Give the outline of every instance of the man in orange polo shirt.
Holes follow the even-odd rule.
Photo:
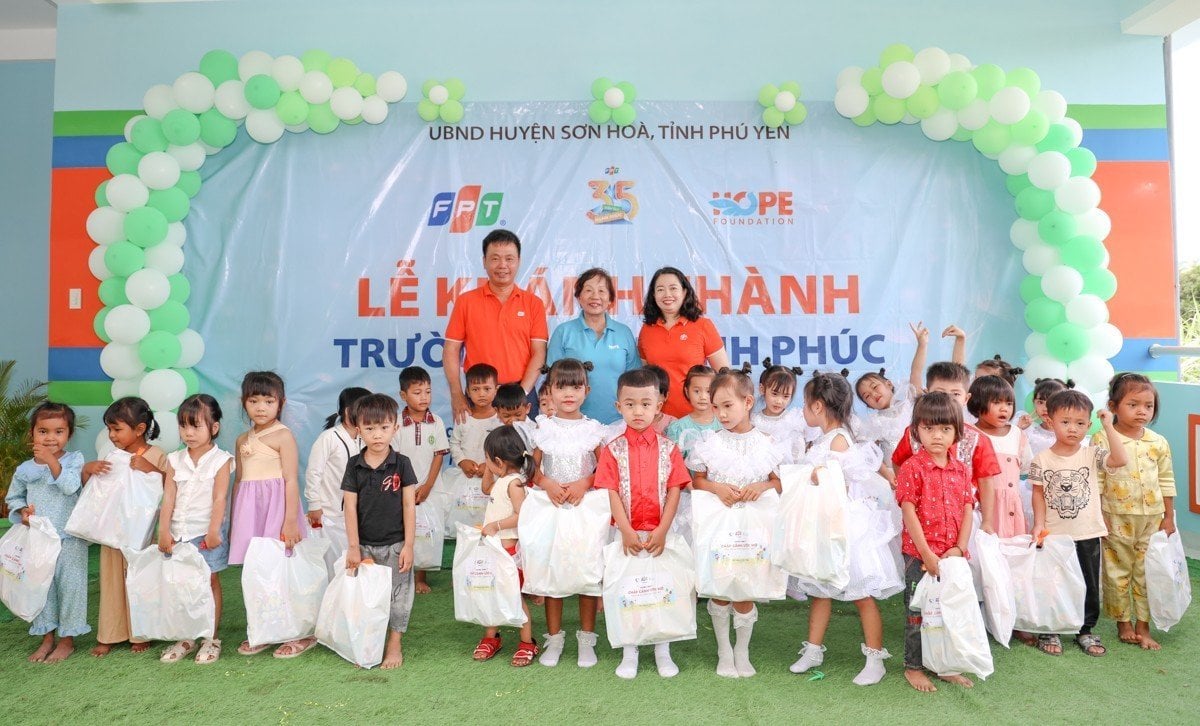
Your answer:
[[[535,295],[518,287],[515,282],[520,263],[521,241],[512,231],[498,229],[489,233],[483,240],[483,261],[488,280],[487,284],[464,293],[455,301],[446,330],[443,364],[449,387],[455,422],[462,423],[468,415],[469,403],[463,391],[461,371],[477,363],[487,363],[497,368],[499,383],[519,383],[527,394],[532,391],[546,356],[548,332],[544,303]]]

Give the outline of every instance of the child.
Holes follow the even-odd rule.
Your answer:
[[[1099,617],[1100,599],[1101,540],[1107,533],[1100,500],[1100,470],[1106,470],[1110,475],[1125,466],[1128,460],[1120,436],[1113,427],[1111,412],[1103,408],[1097,414],[1103,426],[1107,445],[1082,445],[1091,423],[1092,405],[1088,397],[1078,391],[1064,390],[1052,396],[1046,405],[1056,437],[1056,443],[1035,457],[1030,468],[1029,479],[1033,487],[1034,533],[1065,534],[1073,538],[1086,586],[1084,623],[1076,637],[1077,644],[1088,656],[1101,657],[1107,652],[1100,639],[1092,631]],[[1037,648],[1050,655],[1060,655],[1063,649],[1059,634],[1037,636]]]
[[[1032,454],[1036,455],[1049,448],[1055,441],[1054,433],[1050,426],[1049,415],[1046,408],[1046,403],[1052,395],[1062,390],[1074,387],[1072,381],[1063,382],[1057,379],[1043,378],[1037,379],[1033,392],[1033,401],[1036,420],[1025,431],[1030,443]]]
[[[494,367],[482,363],[471,366],[466,373],[467,395],[471,403],[471,412],[466,421],[453,427],[449,440],[449,447],[452,459],[457,466],[448,470],[443,477],[446,491],[457,500],[450,503],[450,514],[468,512],[457,518],[450,516],[446,518],[448,537],[456,537],[455,523],[461,520],[478,527],[481,523],[484,497],[481,488],[481,480],[487,470],[483,462],[483,443],[488,433],[501,425],[493,404],[496,389],[497,373]],[[479,502],[478,513],[474,513],[474,502]],[[465,501],[466,509],[461,509]]]
[[[716,495],[726,506],[731,507],[740,502],[755,501],[768,489],[780,490],[777,468],[784,460],[783,449],[772,437],[754,427],[750,420],[754,405],[754,387],[746,373],[725,370],[714,378],[710,391],[713,406],[723,430],[708,434],[696,443],[688,460],[689,468],[695,471],[693,487]],[[719,676],[734,678],[753,677],[756,673],[749,657],[749,646],[758,613],[754,601],[731,601],[711,598],[707,607],[712,620],[717,643],[718,663],[716,671]],[[731,645],[729,632],[731,617],[737,645]]]
[[[976,490],[976,497],[980,504],[982,531],[995,534],[994,511],[994,489],[992,479],[1001,472],[990,440],[975,427],[964,421],[962,435],[956,439],[954,455],[966,465]],[[970,371],[958,362],[939,362],[931,365],[926,373],[926,388],[928,392],[946,392],[961,408],[965,408],[969,398]],[[897,469],[920,448],[920,443],[909,425],[892,455],[892,462]]]
[[[43,637],[40,645],[27,659],[33,663],[55,663],[63,661],[74,652],[74,638],[92,631],[87,622],[88,543],[66,533],[64,529],[79,496],[84,458],[80,452],[66,452],[66,446],[74,432],[75,412],[65,404],[43,402],[34,409],[30,417],[30,427],[32,458],[20,464],[15,471],[5,499],[10,511],[10,520],[16,525],[27,525],[29,517],[36,515],[48,518],[61,539],[61,548],[44,607],[31,623],[29,634]]]
[[[812,598],[807,641],[800,652],[801,657],[789,669],[794,673],[802,673],[823,663],[825,647],[823,642],[832,612],[832,599],[854,602],[861,619],[864,639],[860,649],[867,663],[852,681],[857,685],[865,686],[877,684],[885,674],[884,660],[892,656],[883,646],[883,625],[875,598],[884,599],[901,591],[903,583],[891,542],[900,531],[900,513],[890,486],[878,472],[882,455],[877,446],[869,442],[856,444],[845,424],[850,416],[853,394],[844,375],[816,373],[806,384],[804,390],[804,415],[808,425],[819,427],[823,433],[799,459],[819,469],[832,459],[839,462],[843,471],[850,501],[846,516],[850,581],[841,591],[802,579],[797,580],[800,589]]]
[[[796,439],[812,441],[820,434],[820,430],[812,429],[805,424],[802,411],[789,408],[794,396],[798,376],[803,374],[802,368],[790,368],[780,365],[772,365],[769,358],[764,360],[765,370],[760,374],[758,391],[763,401],[763,408],[751,415],[751,425],[768,435],[784,452],[790,452]]]
[[[348,462],[342,484],[348,541],[346,564],[347,570],[355,570],[366,558],[392,570],[392,586],[387,640],[381,669],[395,669],[403,664],[401,638],[407,628],[414,597],[412,566],[414,555],[415,511],[415,486],[418,480],[407,457],[395,451],[390,444],[397,427],[398,403],[386,394],[373,394],[360,400],[355,413],[365,449]]]
[[[90,653],[96,657],[103,657],[110,652],[112,645],[128,641],[134,653],[145,652],[151,643],[132,639],[125,583],[128,564],[121,550],[100,545],[100,596],[96,646]],[[166,464],[166,455],[160,448],[146,444],[148,439],[156,439],[161,431],[149,406],[142,398],[126,397],[116,401],[107,408],[102,418],[108,430],[108,438],[116,448],[131,453],[130,467],[140,472],[162,474]],[[110,462],[99,460],[84,465],[81,477],[84,486],[93,475],[107,473],[111,468]]]
[[[624,551],[631,556],[644,551],[653,556],[661,555],[678,505],[680,489],[692,480],[675,443],[655,432],[653,423],[663,404],[657,376],[652,372],[642,368],[624,372],[618,380],[616,405],[626,426],[622,434],[604,446],[599,457],[595,478],[595,488],[608,490],[614,523],[620,534]],[[679,670],[671,658],[669,642],[654,644],[656,665],[660,676],[666,678],[677,675]],[[624,679],[636,678],[638,663],[638,647],[626,646],[615,674]]]
[[[858,379],[855,385],[856,396],[871,410],[863,419],[858,435],[863,440],[876,442],[881,448],[885,457],[889,457],[894,451],[910,421],[913,403],[922,392],[922,377],[926,361],[929,336],[929,331],[921,322],[909,325],[916,339],[916,349],[911,363],[909,379],[902,393],[898,395],[892,382],[885,377],[885,369],[865,374]],[[946,330],[959,330],[955,325]]]
[[[1027,534],[1029,522],[1025,521],[1021,495],[1021,477],[1028,472],[1029,464],[1033,457],[1027,438],[1021,428],[1011,423],[1015,406],[1015,397],[1011,385],[1003,378],[992,374],[975,378],[969,389],[968,411],[977,418],[976,426],[991,442],[1000,470],[994,481],[994,498],[993,507],[996,535],[1002,539]]]
[[[1113,412],[1113,426],[1129,463],[1116,472],[1100,472],[1102,512],[1109,535],[1104,540],[1103,592],[1106,612],[1117,621],[1119,640],[1124,643],[1137,644],[1148,650],[1159,650],[1161,645],[1150,636],[1144,560],[1150,536],[1158,529],[1171,534],[1176,530],[1174,506],[1176,491],[1170,447],[1166,439],[1146,427],[1156,421],[1159,408],[1157,392],[1149,378],[1135,373],[1122,373],[1114,377],[1110,384],[1108,408]],[[1104,445],[1098,434],[1093,440],[1093,445]],[[1131,621],[1130,599],[1136,627]]]
[[[551,400],[549,387],[544,380],[538,390],[538,411],[535,420],[539,419],[543,416],[553,416],[555,412],[553,404]]]
[[[164,475],[164,488],[159,520],[159,550],[170,555],[176,542],[188,542],[196,546],[210,569],[210,586],[216,603],[213,636],[204,640],[195,659],[197,664],[209,664],[219,660],[221,641],[217,638],[223,602],[219,573],[226,569],[229,549],[228,539],[227,498],[230,482],[232,455],[214,445],[214,440],[219,431],[222,414],[218,402],[208,394],[195,394],[181,402],[177,415],[180,437],[187,448],[170,453]],[[166,663],[178,662],[196,650],[197,644],[191,640],[182,640],[169,647],[159,659]]]
[[[430,408],[432,396],[431,378],[423,367],[411,366],[403,369],[399,375],[400,397],[405,404],[400,420],[400,425],[391,444],[399,453],[407,457],[421,481],[415,492],[416,506],[423,506],[434,489],[439,483],[444,457],[450,452],[444,423]],[[426,594],[431,592],[424,570],[416,570],[415,575],[415,594]],[[431,501],[429,506],[437,506],[437,501]]]
[[[538,468],[534,483],[545,491],[555,506],[579,504],[592,485],[600,446],[604,443],[606,427],[596,420],[584,416],[579,409],[589,392],[587,377],[592,365],[572,358],[561,358],[545,371],[555,415],[541,418],[533,437],[535,448],[532,453]],[[598,597],[578,594],[581,630],[576,633],[578,648],[577,666],[589,669],[597,663],[595,625]],[[544,601],[547,625],[543,652],[538,661],[549,668],[557,665],[565,645],[565,633],[561,631],[563,598],[545,597]]]
[[[643,366],[657,377],[659,391],[665,402],[669,396],[670,392],[670,378],[668,372],[660,366],[652,364],[648,364]],[[660,411],[656,417],[653,425],[657,433],[664,434],[667,427],[672,422],[676,420],[675,416]],[[618,422],[616,425],[619,430],[620,426]]]
[[[974,501],[970,477],[966,465],[951,453],[962,431],[961,407],[945,393],[937,392],[922,396],[915,402],[911,424],[921,443],[920,449],[901,466],[897,474],[896,498],[902,509],[904,526],[902,538],[905,590],[904,598],[905,624],[904,658],[905,678],[914,689],[925,693],[937,690],[924,671],[921,638],[922,613],[908,609],[924,571],[936,577],[939,572],[939,560],[949,556],[965,557],[972,528]],[[969,688],[975,684],[963,674],[936,674],[942,680]]]
[[[684,397],[692,409],[690,415],[671,421],[664,434],[677,444],[686,463],[693,444],[704,436],[705,432],[722,430],[722,423],[717,419],[712,407],[709,389],[717,372],[707,365],[695,365],[689,369],[684,379]]]
[[[241,384],[241,404],[252,425],[235,442],[235,476],[228,564],[242,565],[252,537],[280,538],[289,549],[302,540],[298,479],[298,454],[295,440],[290,430],[279,420],[286,398],[283,380],[274,371],[247,372]],[[275,658],[292,658],[300,655],[317,643],[314,637],[283,643],[273,652]],[[266,649],[267,644],[252,647],[246,640],[237,648],[241,655],[254,655]]]
[[[522,387],[515,382],[498,386],[494,401],[494,405],[498,418],[502,425],[514,427],[522,437],[526,449],[533,452],[532,437],[537,425],[528,418],[530,410],[530,403]],[[486,473],[485,479],[489,477]],[[554,414],[545,414],[549,416]]]
[[[999,377],[1006,381],[1010,386],[1015,388],[1017,376],[1025,372],[1022,368],[1016,367],[1002,359],[1001,355],[997,354],[990,359],[985,360],[976,365],[973,378],[978,378],[991,375]]]
[[[337,412],[326,418],[324,429],[313,443],[307,463],[304,494],[308,502],[308,522],[312,529],[320,528],[329,540],[330,547],[326,554],[327,562],[336,562],[346,550],[345,523],[340,486],[348,459],[362,449],[353,413],[354,406],[362,398],[371,394],[366,388],[348,386],[339,393]]]
[[[536,470],[536,465],[519,432],[512,426],[503,426],[490,432],[484,442],[485,464],[492,475],[484,483],[484,492],[490,495],[481,531],[484,536],[498,536],[507,552],[516,558],[518,538],[517,526],[520,508],[525,496],[524,487]],[[527,603],[522,598],[522,606],[526,619],[520,630],[520,642],[509,663],[515,667],[529,666],[539,651],[532,634],[532,621]],[[476,661],[490,660],[502,648],[499,628],[487,628],[473,655]]]

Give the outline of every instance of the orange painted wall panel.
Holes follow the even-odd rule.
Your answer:
[[[49,324],[49,347],[99,347],[103,344],[93,331],[93,319],[102,306],[98,297],[98,281],[91,275],[88,265],[88,257],[96,245],[88,236],[86,230],[86,218],[96,207],[94,196],[95,187],[112,175],[104,168],[57,168],[52,171],[50,237]],[[81,289],[82,308],[69,309],[70,289]]]

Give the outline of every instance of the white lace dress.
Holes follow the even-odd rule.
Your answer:
[[[803,450],[807,444],[818,438],[821,432],[818,428],[808,426],[804,418],[802,408],[788,408],[779,416],[768,416],[762,411],[752,412],[751,421],[755,428],[768,435],[784,452],[789,454],[794,450]]]
[[[714,482],[727,484],[740,488],[753,483],[767,480],[770,474],[777,473],[780,465],[786,462],[786,449],[761,430],[754,428],[745,433],[735,433],[725,430],[707,432],[693,445],[686,463],[691,471],[706,471],[706,478]],[[690,545],[692,538],[692,521],[690,492],[687,492],[686,516],[682,497],[679,514],[675,520],[681,528],[677,533],[684,534]]]
[[[605,442],[605,425],[591,418],[565,419],[554,417],[540,417],[531,437],[533,445],[542,452],[541,468],[544,475],[561,483],[576,481],[594,473],[597,461],[594,451]]]
[[[914,402],[921,392],[908,383],[902,392],[898,392],[894,395],[891,403],[887,408],[880,410],[870,410],[854,427],[854,431],[859,441],[873,442],[879,445],[885,460],[889,460],[896,447],[902,438],[905,430],[911,423]]]

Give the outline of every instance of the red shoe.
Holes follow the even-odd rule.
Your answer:
[[[514,667],[524,667],[531,664],[535,656],[540,652],[536,642],[521,642],[511,658],[510,664]]]
[[[501,638],[497,637],[493,638],[483,637],[475,649],[473,655],[473,659],[480,662],[489,660],[495,656],[501,649],[502,643]]]

